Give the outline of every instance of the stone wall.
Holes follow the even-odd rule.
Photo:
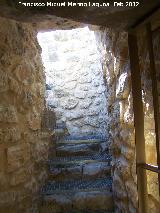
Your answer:
[[[39,33],[38,36],[40,44],[42,47],[42,57],[45,66],[46,80],[46,101],[49,106],[55,110],[58,122],[65,122],[70,135],[82,136],[85,135],[106,135],[107,117],[107,105],[105,95],[105,88],[102,69],[101,56],[98,51],[95,37],[93,31],[91,31],[87,28],[81,28],[68,31],[55,31],[44,33]]]
[[[110,149],[112,156],[112,166],[113,188],[114,198],[117,212],[127,213],[130,212],[132,213],[137,212],[138,204],[137,183],[135,157],[135,145],[134,122],[131,86],[130,69],[128,53],[128,48],[127,33],[120,33],[107,29],[103,29],[96,32],[97,41],[99,41],[99,49],[106,49],[106,52],[102,52],[103,64],[103,70],[105,78],[106,88],[106,95],[108,107],[108,126]],[[149,64],[147,50],[147,45],[144,36],[139,36],[139,47],[140,63],[142,75],[143,101],[144,105],[145,125],[146,155],[147,163],[156,165],[155,133],[154,127],[153,108],[153,104],[151,88],[151,81],[149,71]],[[157,175],[151,172],[147,172],[149,203],[149,211],[150,213],[159,211],[158,196],[158,184]],[[154,36],[154,48],[156,59],[156,66],[158,74],[157,79],[159,75],[159,59],[158,55],[159,49],[159,33],[157,32]]]
[[[46,170],[43,164],[45,159],[47,158],[49,138],[50,133],[44,128],[42,132],[41,125],[41,119],[42,111],[44,108],[44,94],[45,78],[41,61],[40,54],[41,49],[37,41],[36,35],[31,26],[0,18],[0,23],[0,93],[0,172],[0,212],[14,213],[23,212],[32,212],[37,194],[42,183],[46,177]]]
[[[114,198],[116,207],[118,212],[130,213],[136,212],[137,206],[137,191],[136,178],[135,155],[134,123],[133,117],[132,100],[131,88],[130,69],[128,56],[127,33],[117,33],[111,30],[105,30],[102,36],[102,41],[106,49],[105,59],[104,64],[104,73],[106,77],[107,98],[108,108],[108,121],[110,125],[108,125],[108,129],[110,137],[110,150],[112,154],[112,165],[113,187]]]

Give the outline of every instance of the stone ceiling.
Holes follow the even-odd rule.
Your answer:
[[[45,29],[47,25],[51,28],[57,27],[62,28],[69,27],[73,28],[80,24],[74,22],[81,22],[87,24],[95,25],[99,25],[109,27],[120,30],[126,30],[149,14],[154,10],[160,6],[160,0],[139,0],[139,5],[136,7],[130,7],[126,6],[126,0],[120,0],[125,5],[117,7],[113,5],[115,1],[111,0],[106,1],[106,0],[93,1],[100,4],[106,3],[110,3],[110,6],[96,7],[95,6],[85,7],[76,6],[72,7],[68,6],[68,2],[72,1],[65,1],[65,5],[65,6],[61,7],[57,6],[40,6],[42,7],[29,6],[27,7],[22,4],[19,4],[19,1],[26,3],[42,3],[45,5],[49,2],[56,3],[60,2],[64,2],[59,0],[55,1],[39,0],[7,0],[0,0],[0,16],[14,19],[19,21],[28,22],[32,22],[36,26],[41,29]],[[79,0],[75,0],[71,2],[77,3],[80,2],[84,2],[89,4],[89,1],[85,0],[77,1]],[[62,18],[56,18],[60,16]],[[70,19],[69,21],[66,19]]]

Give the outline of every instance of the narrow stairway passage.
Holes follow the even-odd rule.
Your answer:
[[[114,207],[112,193],[112,188],[111,167],[110,163],[111,161],[111,157],[108,152],[109,149],[103,150],[102,145],[105,140],[106,139],[95,135],[89,136],[77,137],[65,136],[65,127],[62,125],[57,127],[55,133],[57,137],[56,146],[56,156],[52,157],[52,150],[51,148],[50,158],[48,161],[49,175],[48,182],[42,187],[41,192],[41,200],[40,213],[105,213],[114,212]]]

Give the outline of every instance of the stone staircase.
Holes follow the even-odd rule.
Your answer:
[[[105,213],[114,212],[114,209],[112,193],[111,164],[110,166],[111,158],[105,145],[105,139],[99,136],[75,137],[65,136],[67,132],[65,126],[61,125],[57,125],[55,132],[57,138],[56,145],[52,150],[56,150],[56,158],[54,152],[51,152],[50,158],[48,162],[49,174],[49,178],[47,183],[43,187],[41,191],[41,202],[40,213]]]

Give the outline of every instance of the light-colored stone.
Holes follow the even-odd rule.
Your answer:
[[[45,68],[47,87],[51,89],[46,92],[46,103],[53,108],[55,108],[56,116],[59,121],[65,121],[70,134],[79,135],[92,134],[96,131],[99,135],[105,128],[107,124],[101,118],[103,117],[107,120],[107,115],[103,109],[106,108],[105,88],[104,84],[102,67],[101,52],[105,52],[105,46],[99,51],[98,49],[99,45],[96,35],[86,27],[87,28],[76,29],[69,31],[56,31],[45,33],[38,33],[38,39],[42,49],[42,58]],[[100,116],[102,117],[97,119],[97,126],[85,125],[83,121],[88,115],[93,117]],[[94,104],[94,100],[100,98],[100,103]],[[52,52],[57,57],[48,57],[52,56]],[[69,110],[73,113],[69,114],[68,110]],[[58,104],[55,100],[59,101]]]
[[[66,99],[66,100],[62,105],[65,109],[69,109],[70,110],[75,108],[79,102],[77,99],[73,98],[70,98]]]
[[[97,176],[106,175],[108,173],[109,175],[110,167],[105,163],[107,162],[97,162],[95,163],[89,163],[84,165],[83,170],[83,175],[90,176]]]

